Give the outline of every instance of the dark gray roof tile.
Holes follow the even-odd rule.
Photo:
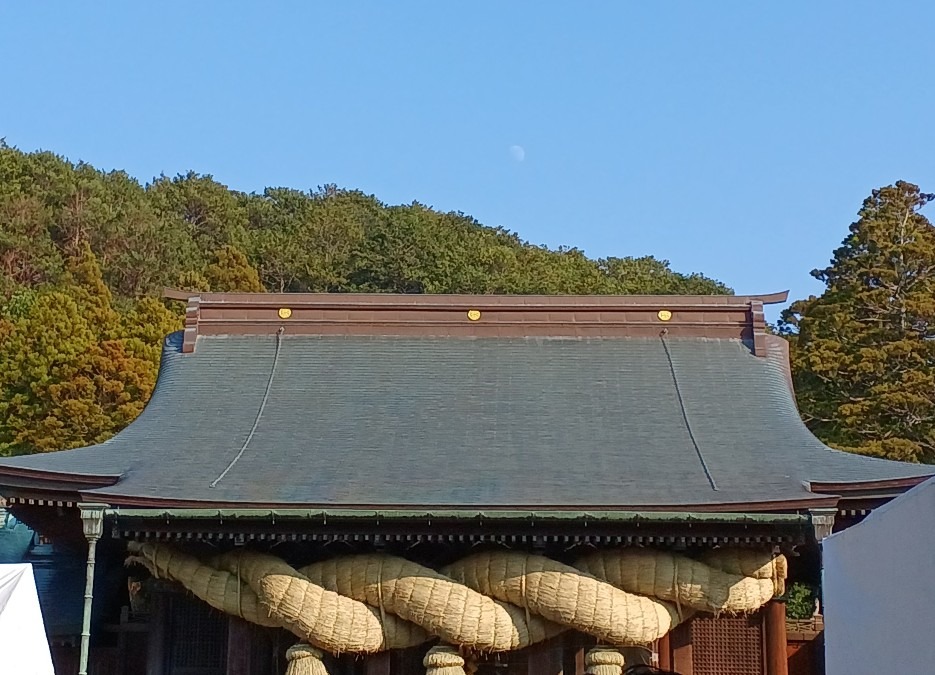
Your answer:
[[[804,486],[809,481],[868,481],[931,475],[933,467],[884,461],[834,451],[821,444],[801,423],[786,382],[781,349],[761,359],[739,340],[668,339],[671,364],[661,339],[429,338],[284,336],[265,408],[242,455],[215,488],[210,486],[244,447],[263,401],[278,345],[276,336],[200,337],[194,354],[182,354],[178,335],[168,338],[154,398],[137,421],[108,442],[88,448],[0,461],[4,465],[67,473],[121,475],[116,484],[90,492],[104,501],[120,496],[222,504],[406,507],[638,508],[794,501],[813,497]]]

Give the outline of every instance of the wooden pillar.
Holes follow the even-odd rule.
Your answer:
[[[767,604],[764,617],[765,627],[766,675],[788,675],[787,639],[786,630],[786,615],[784,603],[773,600]]]
[[[667,670],[672,670],[672,665],[671,652],[670,637],[668,633],[658,639],[657,645],[657,649],[660,669]]]
[[[164,675],[165,664],[166,624],[168,617],[168,599],[163,591],[159,590],[152,593],[150,603],[150,626],[147,641],[147,662],[146,675]]]
[[[578,646],[574,653],[574,668],[573,675],[585,675],[586,666],[585,663],[586,648],[582,646]]]
[[[251,675],[251,653],[252,644],[251,627],[247,622],[237,617],[231,616],[228,620],[228,635],[226,675]]]
[[[585,675],[585,657],[587,650],[586,642],[583,635],[574,631],[569,631],[564,634],[564,651],[563,655],[564,675]]]
[[[391,671],[391,660],[389,652],[381,652],[367,657],[366,664],[366,675],[390,675]]]
[[[563,640],[561,636],[530,647],[527,668],[528,675],[564,675],[563,660]]]
[[[693,675],[693,658],[691,638],[691,622],[689,621],[681,624],[671,631],[669,639],[672,656],[670,667],[681,675]]]

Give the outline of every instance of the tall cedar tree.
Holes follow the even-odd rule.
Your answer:
[[[823,295],[794,303],[784,314],[781,326],[790,336],[794,381],[801,414],[812,431],[830,445],[859,453],[910,461],[935,463],[935,228],[919,210],[935,196],[921,192],[917,186],[903,182],[874,191],[864,202],[858,218],[826,268],[811,273],[826,285]]]

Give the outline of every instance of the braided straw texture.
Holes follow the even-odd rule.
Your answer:
[[[194,557],[169,546],[130,542],[127,547],[132,554],[126,562],[141,564],[157,578],[167,578],[178,582],[187,590],[213,608],[264,627],[282,627],[281,623],[261,606],[255,593],[241,582],[240,578],[229,571],[214,568]]]
[[[333,559],[305,567],[301,570],[314,584],[331,585],[338,592],[410,621],[448,642],[481,651],[505,651],[519,649],[562,632],[563,628],[534,615],[528,615],[518,606],[490,597],[481,589],[466,585],[426,567],[402,558],[381,554],[366,554]]]
[[[296,570],[275,556],[245,550],[202,561],[166,545],[130,543],[131,561],[143,564],[157,576],[175,580],[211,606],[260,625],[284,627],[309,644],[333,653],[368,653],[419,644],[436,635],[448,643],[478,651],[504,651],[522,648],[572,627],[614,646],[645,645],[664,635],[692,610],[739,612],[753,611],[769,600],[785,569],[785,560],[721,554],[718,564],[747,566],[761,577],[736,576],[689,558],[668,553],[627,549],[595,553],[579,561],[581,570],[538,555],[507,551],[480,553],[451,564],[440,573],[406,559],[382,554],[365,554],[332,559]]]
[[[586,675],[621,675],[625,661],[624,657],[617,649],[606,647],[596,647],[589,650],[586,654],[585,659]]]
[[[383,637],[381,649],[395,649],[415,646],[428,640],[432,636],[418,625],[384,612],[377,603],[363,605],[381,626]],[[352,572],[351,566],[344,566],[340,572],[330,576],[323,576],[317,565],[308,566],[297,571],[275,558],[269,557],[293,572],[301,585],[309,584],[320,589],[365,603],[367,598],[355,595],[351,592],[352,584],[342,582],[350,578],[347,572]],[[221,555],[207,561],[208,565],[221,568],[239,575],[245,574],[249,571],[255,574],[260,573],[252,568],[244,566],[243,559],[245,555],[254,557],[259,555],[246,550]],[[329,649],[306,632],[300,633],[293,631],[299,636],[327,649]],[[270,579],[263,582],[278,588],[283,580]],[[248,586],[248,591],[256,598],[253,588]],[[254,581],[253,587],[262,586],[260,582]],[[264,591],[260,588],[259,595],[263,596]],[[363,651],[347,649],[338,651]],[[316,577],[309,579],[309,573]],[[288,624],[283,626],[292,630]]]
[[[473,555],[446,567],[444,572],[461,583],[482,593],[524,608],[549,620],[582,631],[614,645],[636,645],[648,643],[666,634],[679,621],[675,608],[656,599],[630,594],[591,575],[543,556],[507,551],[495,551]]]
[[[651,596],[699,611],[718,613],[745,613],[755,611],[774,596],[774,581],[770,578],[757,578],[731,574],[685,556],[651,549],[623,549],[625,550],[598,551],[583,558],[575,564],[578,569],[607,581],[617,587],[633,593]]]
[[[424,658],[423,664],[426,668],[426,675],[466,675],[464,658],[459,654],[455,648],[444,645],[440,645],[431,648]]]
[[[778,597],[785,593],[785,582],[788,570],[788,563],[784,556],[751,549],[736,549],[728,548],[709,551],[700,557],[703,562],[715,568],[731,574],[759,579],[770,579],[774,585],[774,596]]]
[[[323,656],[322,652],[304,643],[299,643],[289,648],[286,653],[286,657],[288,664],[286,675],[328,675],[327,669],[322,661]]]

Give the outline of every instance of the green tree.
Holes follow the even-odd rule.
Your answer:
[[[370,227],[373,220],[381,218],[384,207],[374,198],[357,191],[340,190],[332,185],[309,193],[283,188],[269,188],[261,195],[252,195],[245,200],[249,215],[248,254],[255,263],[265,288],[275,292],[317,292],[350,290],[348,278],[352,259],[361,244],[364,230]]]
[[[162,222],[173,222],[182,229],[185,234],[203,255],[227,245],[239,245],[243,240],[248,214],[242,200],[242,195],[229,189],[211,176],[189,172],[172,178],[160,175],[146,190],[150,204]]]
[[[61,272],[61,260],[57,250],[48,235],[46,215],[42,206],[35,198],[28,196],[18,196],[6,199],[0,198],[0,298],[8,297],[18,288],[33,287],[50,282],[58,278]]]
[[[19,454],[76,447],[105,440],[139,415],[154,386],[158,359],[139,337],[126,335],[90,248],[86,246],[70,266],[67,282],[58,290],[45,290],[31,296],[20,295],[18,302],[8,303],[0,319],[0,444],[0,454]]]
[[[59,283],[65,257],[78,254],[85,244],[90,245],[100,263],[107,285],[121,298],[154,293],[170,283],[184,270],[203,263],[195,253],[196,246],[179,219],[159,216],[150,202],[154,201],[135,179],[120,171],[105,173],[85,163],[73,164],[51,153],[24,153],[0,143],[0,297],[7,297],[20,285],[32,287],[45,283]]]
[[[635,258],[631,257],[600,259],[599,264],[613,283],[613,293],[624,294],[653,294],[712,295],[730,293],[730,289],[726,285],[698,273],[686,274],[676,272],[672,270],[667,260],[660,260],[650,256]]]
[[[811,429],[827,443],[843,449],[895,459],[926,462],[935,462],[935,228],[920,211],[934,196],[905,181],[875,191],[864,202],[858,218],[827,267],[811,274],[826,285],[823,295],[794,303],[783,315],[781,327],[791,337],[794,380],[801,414]]]
[[[204,278],[209,290],[220,292],[239,292],[248,293],[261,292],[265,290],[261,283],[256,269],[251,266],[245,254],[234,246],[225,246],[215,252],[213,262],[205,269]]]
[[[168,308],[164,302],[154,297],[145,297],[136,302],[120,317],[121,327],[120,337],[124,342],[128,352],[134,356],[143,359],[150,365],[154,377],[161,359],[163,342],[167,335],[182,329],[182,319],[179,312]]]
[[[45,165],[60,169],[57,158],[46,153],[27,155],[7,146],[0,140],[0,303],[22,288],[32,288],[58,280],[62,271],[62,259],[49,233],[52,222],[52,213],[44,198],[45,190],[36,184],[49,172]],[[55,181],[45,179],[49,184]]]

